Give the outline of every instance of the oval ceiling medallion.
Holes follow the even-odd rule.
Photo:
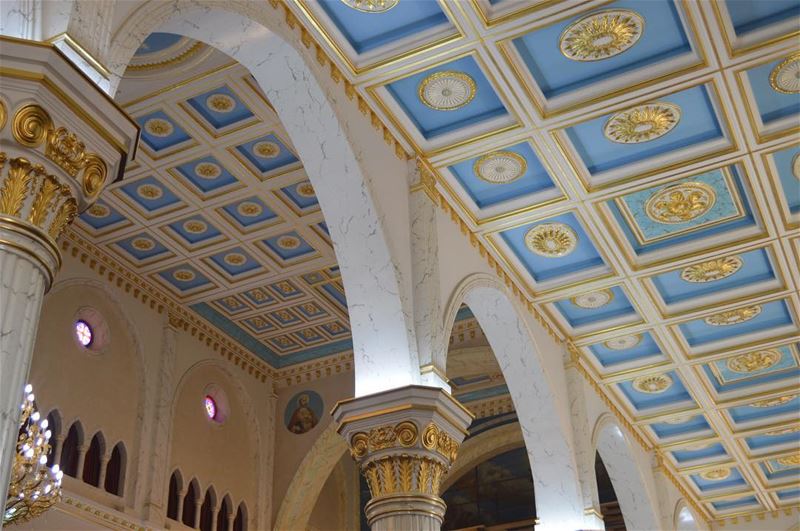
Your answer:
[[[522,176],[527,171],[527,163],[525,158],[516,153],[507,151],[497,151],[485,155],[479,158],[474,164],[473,171],[476,176],[485,181],[494,184],[503,184],[511,182]]]
[[[672,378],[666,374],[659,374],[657,375],[652,375],[642,376],[634,379],[632,384],[634,389],[642,393],[651,394],[657,394],[666,391],[673,383]]]
[[[219,93],[210,95],[206,100],[206,103],[209,109],[218,113],[226,113],[230,112],[235,108],[236,104],[235,100],[230,95]]]
[[[776,364],[781,359],[781,354],[775,350],[762,350],[744,354],[731,358],[727,362],[727,367],[732,371],[738,373],[749,373],[769,368]]]
[[[195,279],[196,275],[193,271],[186,269],[180,269],[173,272],[173,278],[181,282],[189,282]]]
[[[131,243],[132,247],[137,250],[142,251],[150,251],[155,247],[155,243],[152,239],[148,238],[141,237],[139,238],[135,238]]]
[[[800,179],[800,153],[794,155],[791,166],[792,170],[791,170],[794,177],[798,179]]]
[[[274,158],[278,156],[280,152],[280,146],[274,142],[268,141],[262,141],[255,144],[252,149],[253,153],[257,156],[261,158],[265,158],[269,159]]]
[[[605,341],[604,346],[609,349],[614,350],[624,350],[632,348],[636,346],[642,341],[642,334],[635,334],[631,335],[622,336]]]
[[[595,61],[610,58],[623,52],[635,45],[642,35],[645,23],[643,19],[639,14],[629,10],[608,10],[585,16],[571,24],[562,32],[559,41],[560,50],[566,58],[576,61]]]
[[[89,216],[96,218],[102,218],[106,217],[110,215],[110,210],[107,206],[97,203],[93,204],[86,212]]]
[[[136,190],[136,194],[145,199],[152,200],[158,199],[163,196],[163,192],[160,187],[150,184],[144,184],[139,186]]]
[[[603,132],[606,138],[616,143],[633,144],[654,140],[670,132],[678,123],[681,117],[681,108],[675,104],[662,102],[656,102],[641,105],[619,112],[611,116],[605,124]]]
[[[473,79],[468,75],[462,72],[452,71],[440,71],[427,76],[419,85],[418,94],[420,101],[430,108],[436,110],[445,111],[456,110],[466,105],[474,98],[477,88]]]
[[[298,194],[302,197],[307,198],[315,198],[315,192],[313,187],[310,182],[305,182],[297,185],[296,190]]]
[[[796,466],[800,466],[800,454],[793,454],[795,455],[786,456],[778,458],[777,461],[780,465],[793,467]]]
[[[253,217],[261,214],[263,210],[261,206],[257,203],[250,201],[244,201],[237,206],[237,212],[241,215],[247,217]]]
[[[720,280],[728,277],[739,271],[744,262],[737,256],[730,256],[711,260],[690,266],[683,269],[681,273],[681,279],[687,282],[696,283],[702,283]]]
[[[168,121],[160,118],[153,118],[145,122],[145,131],[152,136],[161,138],[170,136],[173,133],[174,129],[173,125]]]
[[[688,222],[708,212],[714,205],[716,201],[716,193],[711,187],[704,183],[698,182],[687,182],[673,185],[657,191],[650,196],[645,205],[645,211],[647,216],[654,221],[665,224],[678,224]]]
[[[571,253],[575,248],[577,244],[577,235],[571,227],[563,223],[544,223],[534,227],[527,232],[525,236],[525,243],[528,249],[534,253],[544,257],[553,258],[562,257]]]
[[[775,91],[785,94],[795,94],[800,93],[800,54],[793,54],[780,63],[771,71],[769,79],[770,84]]]
[[[239,266],[245,263],[247,259],[242,253],[233,252],[224,256],[223,260],[226,263],[233,266]]]
[[[683,424],[690,421],[696,417],[696,415],[690,415],[682,415],[668,419],[664,421],[666,424],[675,425]]]
[[[300,241],[298,237],[292,236],[282,236],[277,240],[277,244],[280,248],[288,250],[295,249],[300,246]]]
[[[211,180],[216,178],[220,176],[222,172],[221,167],[217,164],[209,162],[203,162],[196,165],[194,169],[195,174],[199,177],[205,179]]]
[[[720,481],[728,478],[731,473],[729,468],[718,468],[702,472],[700,475],[703,479],[711,481]]]
[[[798,396],[796,395],[785,395],[783,396],[767,399],[757,401],[750,404],[751,407],[760,408],[768,408],[777,406],[782,405],[792,400]]]
[[[777,436],[792,433],[800,432],[800,426],[793,426],[791,427],[783,428],[769,431],[765,432],[765,435],[772,436]]]
[[[395,7],[399,2],[399,0],[341,0],[344,4],[351,8],[362,12],[371,13],[383,13]]]
[[[196,220],[188,220],[183,225],[183,229],[187,232],[191,234],[201,234],[207,231],[208,228],[206,223],[202,221]]]
[[[614,293],[609,289],[604,289],[588,293],[575,296],[570,299],[575,306],[585,309],[596,309],[606,305],[612,301],[614,297]]]
[[[714,326],[726,326],[739,324],[751,320],[760,314],[762,310],[760,304],[722,312],[709,316],[704,319],[705,323]]]

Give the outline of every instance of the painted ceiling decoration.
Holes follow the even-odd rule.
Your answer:
[[[786,507],[800,502],[800,421],[800,268],[800,93],[797,42],[800,8],[794,0],[693,2],[679,0],[566,2],[497,0],[444,1],[368,0],[294,1],[284,6],[318,45],[404,152],[420,156],[434,173],[437,193],[503,273],[569,344],[585,373],[623,415],[638,438],[653,447],[702,513],[713,519]],[[303,167],[277,117],[249,74],[218,53],[175,35],[154,34],[138,53],[120,88],[121,102],[143,128],[140,156],[102,199],[81,216],[76,228],[129,268],[273,367],[290,367],[351,349],[345,294],[325,222]],[[461,400],[496,397],[508,392],[501,382],[461,367],[452,387]],[[152,81],[167,72],[171,81]]]

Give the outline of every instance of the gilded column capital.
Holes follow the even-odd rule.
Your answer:
[[[357,463],[370,488],[371,499],[366,508],[367,517],[373,529],[405,528],[412,525],[411,521],[398,522],[397,518],[416,518],[422,529],[439,529],[444,515],[445,505],[439,496],[441,484],[456,457],[473,416],[441,388],[411,386],[340,402],[332,413],[339,426],[339,432],[347,441],[351,455]],[[405,516],[398,516],[398,510]]]

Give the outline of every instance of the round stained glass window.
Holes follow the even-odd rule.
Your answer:
[[[76,337],[79,343],[84,347],[88,347],[92,344],[93,338],[93,332],[91,326],[87,322],[82,320],[78,320],[75,324],[75,331]]]
[[[207,417],[212,420],[215,420],[217,413],[217,406],[215,400],[210,396],[206,394],[204,401],[205,409]]]

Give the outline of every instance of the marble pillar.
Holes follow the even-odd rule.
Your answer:
[[[473,418],[471,414],[448,393],[438,387],[409,386],[339,402],[333,412],[334,421],[338,424],[338,430],[348,443],[352,455],[369,485],[371,497],[365,508],[366,517],[372,531],[438,531],[442,524],[446,507],[444,501],[439,497],[441,481],[456,458],[458,449]]]
[[[128,155],[133,152],[138,133],[138,126],[103,93],[51,45],[0,36],[0,217],[0,496],[5,501],[18,427],[19,406],[29,370],[34,341],[39,324],[39,317],[43,296],[52,284],[62,260],[56,241],[78,213],[92,205],[106,185],[120,175]]]

